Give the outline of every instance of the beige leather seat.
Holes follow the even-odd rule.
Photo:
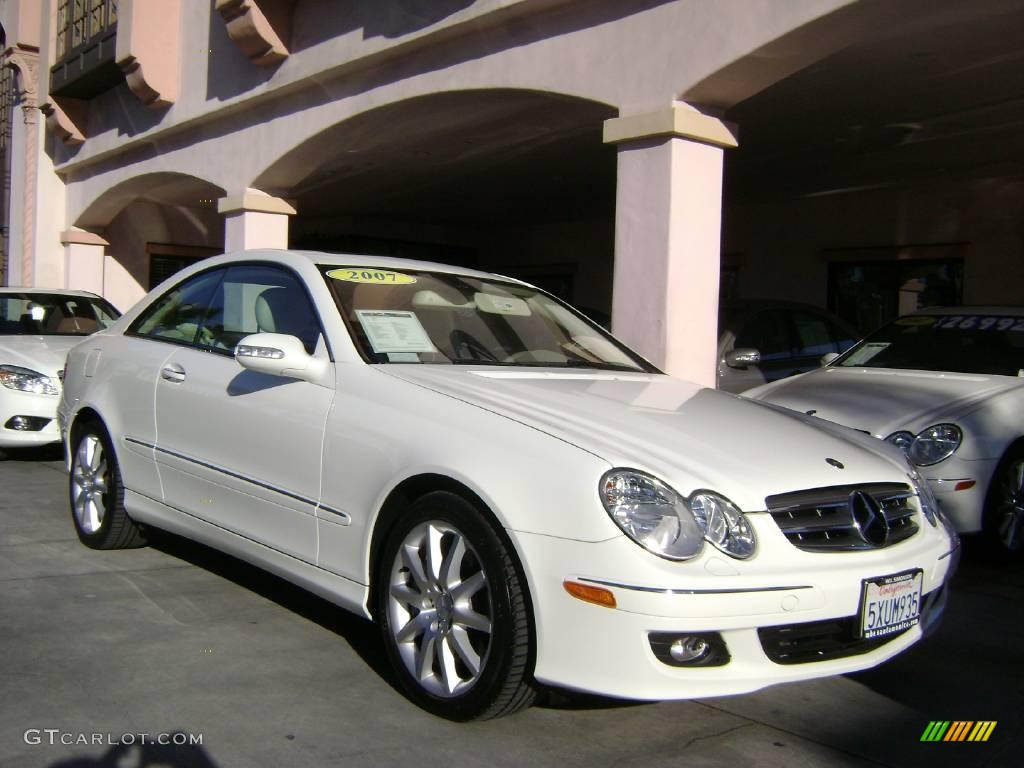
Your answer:
[[[295,288],[278,286],[266,289],[257,298],[255,304],[255,314],[258,331],[263,332],[272,332],[297,336],[303,343],[310,355],[315,348],[319,334],[319,327],[310,307],[308,298]]]

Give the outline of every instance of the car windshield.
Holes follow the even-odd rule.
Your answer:
[[[427,271],[325,266],[321,267],[355,341],[368,361],[375,363],[464,364],[543,367],[590,368],[653,373],[656,369],[617,342],[599,327],[554,298],[529,287],[495,279]]]
[[[121,315],[116,309],[104,300],[97,297],[30,292],[0,293],[0,335],[29,335],[86,336],[105,328],[114,322]]]
[[[913,315],[902,317],[872,334],[848,351],[835,365],[842,367],[864,367],[920,370],[1013,376],[1024,375],[1024,314],[1018,316],[965,313],[961,315]]]

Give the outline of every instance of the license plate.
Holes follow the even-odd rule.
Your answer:
[[[901,632],[914,626],[919,623],[922,594],[923,572],[919,569],[892,575],[863,580],[862,585],[860,623],[860,636],[865,639],[876,638]]]

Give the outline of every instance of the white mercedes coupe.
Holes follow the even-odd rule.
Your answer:
[[[62,440],[57,420],[61,376],[68,350],[87,336],[113,323],[120,313],[101,297],[82,291],[28,288],[0,288],[0,385],[0,448],[13,449],[56,444]]]
[[[994,554],[1009,557],[1024,555],[1024,307],[957,307],[927,309],[901,317],[880,329],[819,370],[745,392],[744,396],[803,412],[862,431],[900,447],[930,485],[942,509],[962,533],[983,533]]]
[[[291,251],[249,251],[208,259],[172,277],[115,324],[70,352],[60,413],[68,447],[72,519],[82,542],[95,549],[139,546],[150,528],[165,529],[242,557],[376,622],[402,689],[422,708],[455,721],[509,714],[529,704],[542,685],[648,701],[720,695],[872,667],[913,645],[940,617],[960,544],[928,489],[897,449],[857,433],[666,376],[570,307],[524,283],[486,273],[416,261]]]

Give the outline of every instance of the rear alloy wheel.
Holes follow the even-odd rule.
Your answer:
[[[1017,448],[1010,451],[1000,463],[993,477],[986,503],[984,526],[989,541],[999,549],[1001,553],[1008,556],[1019,557],[1024,553],[1024,449]]]
[[[388,653],[403,689],[412,700],[435,715],[458,721],[492,718],[519,710],[533,702],[533,691],[528,679],[530,640],[528,612],[518,572],[497,532],[470,503],[448,492],[433,492],[416,501],[388,536],[379,565],[376,609]]]
[[[79,539],[92,549],[117,549],[145,546],[146,540],[137,525],[128,515],[123,506],[124,490],[116,458],[105,430],[97,422],[88,422],[80,429],[72,453],[69,488],[72,517]]]

